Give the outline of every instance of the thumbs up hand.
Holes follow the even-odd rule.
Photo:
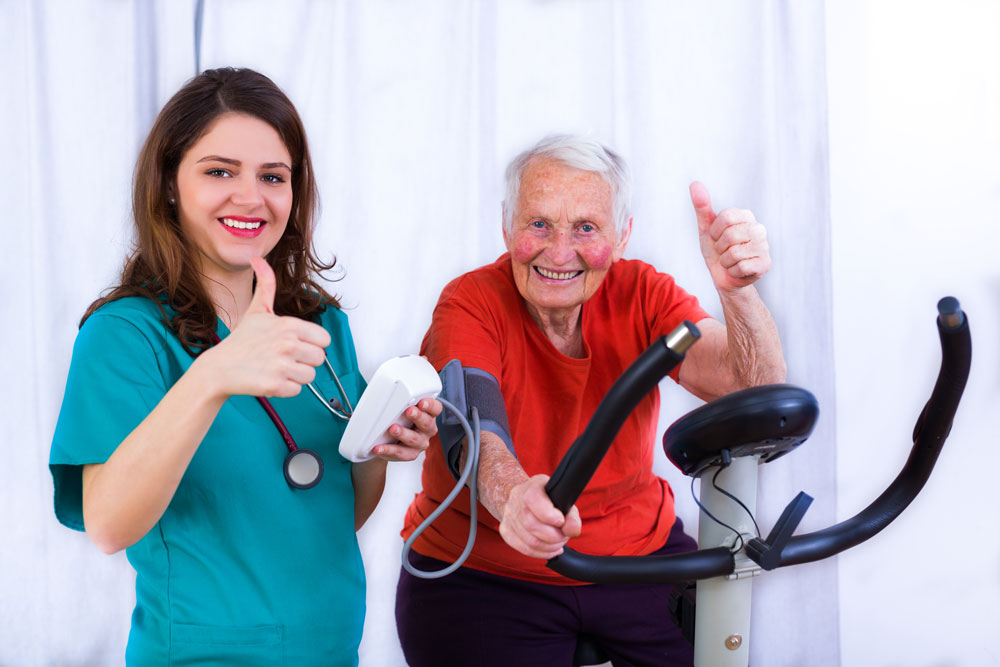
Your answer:
[[[251,263],[256,279],[256,285],[252,300],[244,316],[259,313],[273,313],[273,305],[276,289],[276,279],[273,270],[264,258],[252,257]]]
[[[721,292],[729,292],[751,285],[768,272],[771,262],[765,228],[755,218],[751,211],[744,209],[728,208],[716,214],[713,209],[707,187],[696,181],[690,185],[690,196],[697,218],[701,251],[716,288]]]
[[[258,282],[250,304],[238,324],[227,338],[213,348],[203,353],[202,357],[210,357],[223,382],[223,392],[227,395],[246,395],[276,397],[288,397],[298,395],[303,385],[312,382],[315,377],[315,368],[323,363],[325,349],[332,342],[329,333],[319,325],[292,316],[276,316],[273,311],[276,283],[274,272],[263,258],[252,258],[251,263]]]

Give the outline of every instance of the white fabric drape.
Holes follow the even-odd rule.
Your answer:
[[[510,156],[549,131],[590,131],[626,156],[635,172],[634,230],[627,256],[643,259],[672,274],[717,317],[721,310],[700,256],[686,185],[695,178],[707,184],[716,207],[749,207],[769,229],[775,267],[759,287],[780,326],[792,382],[814,390],[824,410],[819,430],[801,451],[763,468],[758,520],[767,531],[787,501],[801,488],[817,497],[804,527],[830,524],[836,508],[824,20],[823,4],[496,1],[438,2],[206,1],[201,66],[251,66],[271,76],[297,104],[309,133],[323,206],[317,245],[323,255],[336,254],[343,278],[332,287],[344,299],[365,374],[391,355],[416,351],[441,288],[450,278],[493,259],[503,250],[500,229],[501,172]],[[122,555],[107,557],[53,519],[47,457],[77,322],[85,306],[113,280],[129,243],[129,178],[139,144],[161,104],[194,72],[194,2],[72,2],[5,0],[0,6],[5,95],[0,98],[5,160],[0,162],[9,256],[2,266],[3,401],[10,462],[0,496],[0,516],[7,545],[0,570],[0,664],[120,664],[134,597],[131,571]],[[770,665],[839,664],[837,573],[833,562],[784,571],[755,583],[752,663]],[[392,619],[402,514],[419,484],[419,465],[391,465],[385,498],[360,537],[370,586],[362,666],[401,665]],[[697,523],[686,480],[661,459],[658,470],[670,478],[689,532]],[[674,386],[664,386],[664,425],[698,404]]]

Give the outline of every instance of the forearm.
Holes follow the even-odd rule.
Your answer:
[[[359,530],[375,510],[384,491],[386,476],[387,461],[377,457],[367,461],[352,464],[351,474],[355,498],[355,530]]]
[[[527,480],[528,476],[512,453],[508,450],[503,440],[491,432],[483,431],[480,434],[480,459],[477,480],[479,501],[498,521],[502,520],[504,508],[510,495],[511,489]],[[466,443],[463,444],[460,466],[464,468],[467,452]]]
[[[104,552],[113,553],[136,543],[156,524],[169,504],[190,461],[226,399],[213,388],[212,375],[198,359],[164,396],[156,407],[126,438],[104,464],[92,464],[84,467],[82,495],[85,527],[90,539]]]
[[[777,328],[772,316],[753,285],[729,291],[719,290],[720,299],[726,324],[726,345],[723,355],[724,362],[730,374],[731,390],[739,389],[766,384],[783,382],[787,373]]]

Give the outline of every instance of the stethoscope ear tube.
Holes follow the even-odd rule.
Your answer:
[[[306,449],[296,449],[289,452],[285,458],[283,469],[285,478],[289,486],[298,489],[309,489],[315,486],[321,480],[324,469],[322,460],[318,454],[312,450]]]

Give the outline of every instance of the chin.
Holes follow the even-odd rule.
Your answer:
[[[542,298],[538,299],[524,299],[537,308],[549,310],[563,310],[572,309],[580,306],[586,301],[577,298],[569,299],[563,299]]]

